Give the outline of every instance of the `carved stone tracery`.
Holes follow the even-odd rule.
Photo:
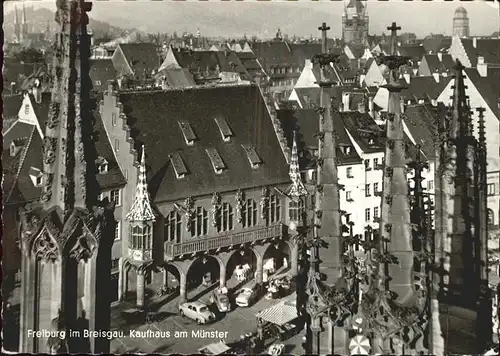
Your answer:
[[[40,236],[38,236],[35,240],[33,244],[33,255],[39,260],[46,262],[54,262],[60,257],[60,253],[58,245],[50,236],[48,232],[44,231]]]

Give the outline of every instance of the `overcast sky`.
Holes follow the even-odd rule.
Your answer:
[[[303,36],[318,35],[317,27],[322,22],[327,22],[332,28],[328,36],[341,37],[341,17],[345,1],[313,1],[307,0],[297,2],[279,1],[259,2],[252,0],[224,2],[213,0],[203,2],[193,1],[185,1],[181,2],[169,0],[160,1],[144,0],[127,1],[123,0],[115,0],[107,1],[95,0],[91,14],[94,19],[107,22],[112,25],[127,28],[133,27],[149,32],[196,32],[199,27],[201,35],[233,37],[245,34],[249,36],[272,37],[279,27],[285,34]],[[471,35],[489,35],[498,30],[500,19],[497,3],[489,3],[479,0],[469,2],[436,0],[427,2],[420,0],[411,1],[393,0],[382,2],[375,0],[367,0],[370,19],[370,34],[380,34],[393,20],[401,25],[404,32],[414,32],[420,37],[433,33],[451,34],[453,14],[459,6],[463,6],[469,13]],[[40,0],[27,3],[48,8],[55,9],[55,0]],[[5,11],[10,12],[14,6],[10,1],[5,4]]]

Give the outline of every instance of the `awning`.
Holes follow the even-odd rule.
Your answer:
[[[226,344],[222,342],[217,342],[219,343],[214,343],[206,346],[198,350],[200,352],[206,352],[207,354],[218,355],[227,353],[230,349]]]
[[[276,325],[281,326],[290,322],[298,317],[296,306],[295,304],[288,301],[283,301],[269,308],[262,311],[257,314],[257,318],[260,318],[264,321],[266,321]]]

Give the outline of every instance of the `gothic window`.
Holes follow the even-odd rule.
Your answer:
[[[272,223],[280,221],[281,217],[281,211],[280,200],[278,196],[273,194],[270,198],[270,216],[269,214],[270,222]]]
[[[489,225],[493,225],[494,223],[494,215],[493,210],[489,209],[487,209],[487,224]]]
[[[224,231],[229,231],[233,229],[233,222],[234,216],[233,209],[230,203],[225,202],[222,204],[221,211],[220,221],[219,228],[219,232]]]
[[[114,190],[111,190],[110,193],[110,200],[115,203],[115,206],[120,206],[121,204],[121,197],[120,190],[118,189]]]
[[[371,220],[371,215],[370,208],[366,208],[368,209],[365,209],[365,221],[368,222]]]
[[[195,218],[192,223],[192,236],[202,236],[207,234],[208,230],[208,212],[202,207],[197,207],[196,209],[196,213]]]
[[[180,214],[176,211],[172,211],[165,219],[165,240],[171,242],[180,243],[181,233],[182,222]]]
[[[255,226],[257,223],[257,206],[256,202],[252,199],[248,199],[246,203],[245,207],[242,212],[242,218],[243,227],[248,227]]]
[[[143,249],[152,249],[152,227],[148,225],[147,225],[143,227]]]
[[[290,200],[289,205],[289,220],[292,221],[301,221],[303,216],[304,210],[304,205],[302,199],[297,200],[299,201]]]

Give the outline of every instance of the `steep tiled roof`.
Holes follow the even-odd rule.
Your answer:
[[[318,148],[318,138],[316,135],[319,131],[319,123],[320,117],[318,112],[314,109],[301,109],[297,110],[278,110],[278,117],[281,123],[289,147],[292,148],[292,142],[295,129],[297,132],[297,143],[299,151],[303,153],[300,161],[300,165],[302,169],[314,167],[315,159],[309,150]],[[352,146],[350,139],[346,132],[345,127],[337,111],[333,111],[333,118],[334,128],[338,135],[335,143],[340,146],[346,145]],[[361,162],[361,159],[354,149],[349,155],[344,154],[338,147],[336,151],[337,156],[340,160],[339,164],[351,164]]]
[[[433,76],[428,76],[424,77],[415,77],[411,78],[408,88],[401,91],[401,96],[408,100],[426,100],[430,99],[433,100],[437,99],[447,85],[450,80],[451,80],[451,76],[445,77],[440,77],[440,81],[437,83]]]
[[[143,74],[144,71],[149,74],[154,70],[158,69],[159,65],[159,56],[155,45],[151,43],[122,43],[118,45],[125,57],[127,61],[133,70],[136,75]]]
[[[478,72],[475,68],[465,68],[465,74],[472,82],[488,105],[493,111],[496,115],[500,121],[500,111],[499,107],[500,95],[500,70],[493,70],[488,73],[487,77],[481,77]]]
[[[455,64],[451,55],[447,54],[443,54],[442,56],[441,63],[441,68],[447,70],[451,71],[451,70]]]
[[[355,111],[349,112],[340,112],[339,114],[346,128],[363,151],[368,153],[373,152],[381,152],[384,148],[384,141],[382,135],[382,131],[369,114]],[[370,138],[374,140],[374,144],[369,144]]]
[[[5,131],[3,139],[3,149],[7,149],[12,141],[14,140],[27,138],[31,131],[33,127],[33,125],[17,121],[9,128],[9,129]]]
[[[500,64],[500,39],[477,39],[475,48],[473,44],[473,39],[461,39],[462,44],[471,62],[472,67],[475,67],[477,63],[477,56],[483,56],[486,63],[493,63]]]
[[[427,54],[426,56],[425,54],[422,60],[422,61],[425,60],[431,73],[433,73],[441,69],[441,63],[439,59],[438,55],[432,54]]]
[[[317,43],[289,43],[282,41],[269,41],[265,42],[255,42],[251,44],[253,51],[260,62],[266,69],[272,66],[282,66],[293,65],[302,67],[304,64],[306,59],[311,59],[316,54],[321,52],[321,44]]]
[[[4,163],[4,167],[3,171],[4,175],[4,194],[5,204],[14,204],[24,202],[37,200],[41,193],[40,188],[35,187],[29,175],[31,166],[42,170],[42,162],[43,142],[35,127],[31,125],[27,125],[28,129],[26,134],[31,138],[25,141],[25,145],[15,157],[10,157],[10,153],[8,149],[4,149],[2,153],[2,158]],[[116,187],[126,184],[126,182],[115,160],[114,155],[103,126],[100,116],[97,116],[95,130],[98,134],[98,141],[95,143],[98,155],[105,158],[108,162],[108,173],[97,175],[97,179],[102,189]]]
[[[253,52],[238,52],[237,55],[240,60],[247,71],[262,71],[262,68]]]
[[[299,99],[303,109],[312,108],[318,108],[320,105],[320,88],[296,88],[294,89]],[[335,86],[327,89],[330,94],[336,102],[341,103],[342,99],[342,93],[347,92],[351,92],[355,86],[352,85],[345,85],[341,86]]]
[[[403,46],[398,46],[397,49],[400,55],[409,57],[413,60],[421,60],[425,53],[425,50],[423,46],[417,45],[401,45]]]
[[[3,119],[5,119],[17,117],[23,99],[23,95],[2,95],[2,99],[3,103],[2,108],[2,115]],[[5,91],[9,90],[6,88],[4,88]]]
[[[90,77],[92,81],[94,89],[99,90],[102,88],[106,88],[108,81],[116,79],[116,72],[111,59],[90,59]],[[96,82],[97,81],[101,83],[100,87]]]
[[[424,39],[423,44],[426,53],[430,53],[434,54],[445,49],[449,49],[451,45],[451,41],[452,41],[451,37],[429,37]]]
[[[188,196],[211,194],[215,189],[219,191],[228,191],[289,182],[288,166],[283,155],[263,98],[258,87],[254,85],[187,89],[180,91],[135,92],[120,93],[119,99],[122,104],[130,126],[137,150],[144,143],[148,152],[148,179],[152,197],[156,202],[179,199]],[[169,155],[179,153],[188,171],[184,178],[177,180]],[[215,148],[227,168],[217,175],[206,153],[206,148]],[[253,145],[264,164],[255,169],[252,168],[243,145]],[[217,124],[214,118],[224,118],[234,135],[228,142],[224,142]],[[179,121],[189,123],[196,137],[192,145],[188,146],[181,132]]]
[[[168,86],[172,88],[185,88],[195,86],[196,84],[191,74],[188,69],[180,68],[170,68],[172,69],[167,68],[157,73],[157,76],[164,76],[166,80]]]
[[[365,50],[365,46],[361,44],[355,44],[351,43],[345,46],[349,47],[349,48],[356,59],[361,58],[363,55]]]
[[[435,110],[429,103],[424,105],[410,105],[406,106],[405,113],[406,117],[404,121],[411,135],[414,139],[416,145],[420,144],[423,152],[428,159],[435,159],[434,139],[435,125]]]

